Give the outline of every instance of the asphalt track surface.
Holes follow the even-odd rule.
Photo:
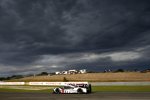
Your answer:
[[[100,92],[100,93],[83,94],[59,94],[43,93],[9,93],[11,92],[7,93],[1,93],[0,91],[0,100],[150,100],[150,93],[122,93],[116,92],[115,94],[114,92],[112,93],[107,92],[103,93]]]

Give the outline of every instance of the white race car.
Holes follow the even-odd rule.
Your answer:
[[[71,85],[67,85],[63,87],[58,87],[53,89],[53,93],[58,94],[70,93],[74,93],[83,94],[91,93],[91,85],[89,84],[85,84],[81,85],[77,85],[75,86]]]

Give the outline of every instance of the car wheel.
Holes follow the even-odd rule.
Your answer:
[[[89,84],[88,89],[87,87],[88,93],[90,93],[92,92],[91,84]]]
[[[82,89],[78,89],[77,92],[78,94],[82,94],[83,93]]]
[[[60,94],[61,93],[58,87],[57,89],[56,87],[55,92],[56,94]]]

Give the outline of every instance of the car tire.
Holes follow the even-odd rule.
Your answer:
[[[82,89],[78,89],[77,92],[79,94],[83,94],[83,93]]]
[[[61,93],[59,88],[56,88],[55,91],[56,94],[60,94]]]
[[[91,93],[92,91],[91,84],[89,84],[88,91],[88,93]]]

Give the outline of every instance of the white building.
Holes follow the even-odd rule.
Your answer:
[[[83,74],[88,72],[87,71],[86,69],[81,69],[83,70],[79,70],[79,73]]]
[[[78,71],[74,69],[72,70],[68,70],[68,74],[77,74],[78,72]]]
[[[56,75],[58,75],[62,73],[58,71],[59,72],[55,72]]]
[[[66,74],[64,75],[68,74],[68,71],[62,71],[62,74]]]
[[[72,69],[74,70],[62,71],[61,72],[59,71],[55,72],[56,75],[60,75],[61,74],[65,75],[70,74],[78,74],[78,73],[82,74],[87,73],[87,70],[86,69],[78,70]]]

